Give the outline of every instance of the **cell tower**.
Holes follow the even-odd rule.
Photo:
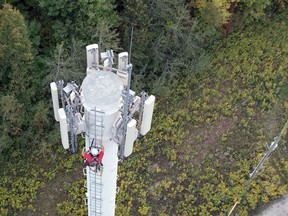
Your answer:
[[[113,50],[108,50],[99,54],[99,49],[97,44],[93,44],[86,47],[87,59],[87,74],[82,83],[80,89],[74,81],[66,84],[62,80],[50,83],[55,120],[60,122],[61,139],[63,147],[75,153],[78,147],[76,135],[81,134],[85,139],[85,145],[84,150],[89,151],[92,147],[100,149],[104,148],[103,167],[100,172],[97,167],[86,166],[83,171],[87,181],[86,183],[87,189],[85,202],[88,207],[88,216],[111,216],[115,214],[115,205],[118,161],[127,157],[132,153],[134,141],[140,136],[144,135],[150,130],[155,100],[154,95],[148,96],[146,92],[141,92],[140,96],[136,96],[134,91],[130,89],[132,66],[128,61],[128,52],[123,52],[118,54],[118,67],[113,69],[114,59]],[[137,112],[137,119],[133,118]],[[59,106],[59,94],[61,102]]]

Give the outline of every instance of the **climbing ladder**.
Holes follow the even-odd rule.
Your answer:
[[[96,147],[96,145],[102,143],[104,128],[103,121],[105,113],[103,111],[99,111],[95,109],[94,110],[90,110],[89,114],[88,112],[88,117],[86,123],[86,134],[89,138],[89,147],[93,146]],[[87,148],[87,145],[86,146]]]
[[[89,179],[88,198],[88,214],[92,216],[102,216],[102,176],[101,176],[96,172],[93,170],[89,169],[87,176],[87,180]]]
[[[102,188],[103,186],[102,181],[102,177],[99,170],[95,167],[91,167],[87,166],[84,171],[84,175],[86,175],[87,179],[87,194],[86,192],[87,198],[86,204],[88,207],[88,216],[102,216]],[[102,143],[104,128],[103,121],[105,113],[101,111],[95,109],[90,111],[86,114],[88,114],[86,124],[86,135],[89,139],[86,139],[86,148],[96,147]]]

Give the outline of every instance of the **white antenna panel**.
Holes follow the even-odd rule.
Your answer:
[[[123,53],[119,53],[118,56],[118,69],[123,71],[127,71],[128,59],[128,52],[121,52]]]
[[[118,54],[118,69],[121,71],[117,71],[117,75],[121,78],[123,85],[126,86],[128,85],[128,72],[125,71],[127,71],[128,59],[128,54],[127,52],[123,52]]]
[[[76,113],[75,115],[76,123],[77,127],[75,129],[74,127],[74,131],[77,135],[78,134],[85,132],[85,122],[82,117],[80,113]]]
[[[64,149],[68,149],[69,148],[68,135],[68,129],[66,116],[65,112],[63,108],[59,108],[61,109],[58,109],[58,113],[59,117],[60,125],[61,138],[62,144],[64,148]]]
[[[138,130],[136,128],[136,123],[137,123],[135,119],[132,119],[127,125],[127,130],[125,143],[124,156],[127,157],[131,154],[133,150],[133,146],[134,142],[137,138],[138,134]]]
[[[145,102],[144,104],[144,108],[142,120],[140,131],[141,136],[142,135],[145,135],[151,128],[152,119],[154,107],[155,100],[155,96],[151,95]]]
[[[51,82],[53,83],[50,83],[50,86],[52,98],[53,105],[54,117],[57,122],[59,122],[59,118],[58,114],[59,104],[58,93],[57,86],[55,82]]]
[[[123,71],[117,71],[117,74],[120,78],[124,86],[127,86],[128,84],[128,73]]]
[[[87,70],[90,69],[96,69],[96,66],[99,65],[99,51],[98,44],[93,44],[86,46],[87,62]]]

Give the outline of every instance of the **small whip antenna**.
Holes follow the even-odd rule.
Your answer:
[[[130,40],[129,55],[129,60],[128,61],[130,65],[131,58],[131,54],[132,46],[133,36],[134,28],[132,25],[131,29]]]
[[[94,137],[90,145],[90,150],[91,148],[92,147],[94,142],[94,141]]]

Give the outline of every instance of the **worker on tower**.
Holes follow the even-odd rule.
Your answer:
[[[83,156],[85,160],[84,159],[84,164],[85,166],[96,167],[96,173],[98,169],[101,173],[102,171],[102,169],[101,169],[103,166],[102,161],[104,154],[104,148],[102,144],[99,146],[94,146],[90,147],[90,150],[85,150],[85,147],[82,153],[82,157]]]

